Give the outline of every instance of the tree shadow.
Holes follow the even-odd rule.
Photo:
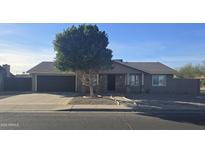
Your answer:
[[[131,104],[127,104],[127,106],[131,108],[135,111],[138,112],[139,115],[155,117],[165,120],[169,120],[177,122],[190,123],[198,125],[205,125],[205,97],[203,100],[203,96],[199,98],[199,97],[187,95],[140,95],[134,98],[132,95],[132,98],[136,101],[136,105]]]
[[[158,95],[144,94],[141,94],[137,95],[130,95],[125,97],[136,101],[136,104],[130,103],[120,103],[128,107],[126,109],[114,108],[115,109],[109,108],[75,108],[70,108],[58,110],[56,111],[67,111],[98,112],[131,112],[136,114],[137,115],[147,116],[159,118],[165,120],[173,121],[177,122],[186,123],[191,123],[197,125],[205,126],[205,95],[196,96],[186,95]],[[71,95],[70,93],[61,93],[62,97],[70,97]],[[75,93],[71,96],[75,97],[76,96],[82,96],[82,94],[78,94]],[[115,95],[119,96],[119,94],[112,94],[114,97]],[[105,95],[108,96],[109,94]]]
[[[196,113],[198,112],[192,113],[194,112],[186,113],[173,113],[175,112],[169,113],[163,112],[159,113],[161,112],[143,111],[145,112],[138,113],[139,115],[148,116],[159,118],[165,120],[173,121],[177,122],[186,123],[192,123],[192,124],[205,126],[205,113]]]
[[[141,94],[135,95],[130,94],[126,95],[127,98],[134,99],[143,100],[154,101],[152,100],[161,101],[182,101],[187,102],[200,103],[204,103],[205,105],[205,94],[201,94],[197,96],[195,95],[187,95],[177,94],[179,95],[175,94]]]
[[[24,94],[30,94],[33,92],[27,91],[1,91],[0,94],[0,100],[3,99],[10,97],[11,97]]]

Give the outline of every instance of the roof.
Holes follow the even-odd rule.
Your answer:
[[[175,74],[176,72],[177,71],[159,62],[124,62],[116,61],[114,62],[119,63],[128,67],[135,69],[140,70],[147,73],[152,74]]]
[[[41,62],[41,63],[35,66],[26,72],[31,74],[34,73],[40,73],[55,74],[64,74],[67,72],[63,72],[56,68],[54,64],[54,62]]]
[[[113,61],[115,62],[133,69],[139,70],[150,74],[175,74],[176,72],[175,70],[159,62],[129,62]],[[55,74],[59,74],[66,73],[59,70],[55,67],[54,62],[41,62],[41,63],[37,65],[26,72],[31,74],[34,73],[42,73]],[[73,73],[72,71],[71,73]]]

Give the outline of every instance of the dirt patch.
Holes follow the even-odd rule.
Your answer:
[[[92,98],[91,98],[88,96],[77,96],[73,97],[69,100],[68,101],[66,104],[69,105],[86,104],[101,105],[118,105],[127,103],[128,104],[132,104],[134,103],[133,100],[127,98],[123,96],[103,96]]]
[[[67,102],[67,105],[71,105],[82,104],[91,104],[95,105],[99,104],[103,105],[101,104],[110,105],[114,105],[116,104],[114,100],[113,100],[109,97],[100,97],[92,98],[80,96],[75,96],[77,97],[74,97]]]

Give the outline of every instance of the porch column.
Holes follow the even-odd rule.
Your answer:
[[[75,92],[79,91],[78,90],[78,80],[77,73],[75,73]]]
[[[125,83],[126,86],[126,92],[129,92],[129,76],[130,76],[128,72],[126,75],[126,79],[125,77],[126,81],[125,80],[126,85]]]
[[[141,92],[144,92],[144,73],[142,71],[142,75],[141,78],[142,76],[141,81]]]
[[[125,80],[126,85],[129,85],[129,73],[127,73],[126,76],[126,82]]]
[[[99,84],[99,74],[97,74],[97,79],[96,80],[98,86]]]
[[[144,73],[142,73],[142,86],[144,86]]]

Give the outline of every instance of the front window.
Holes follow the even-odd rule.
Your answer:
[[[133,86],[138,86],[139,84],[139,75],[131,74],[130,77],[130,85]]]
[[[166,86],[166,75],[153,75],[152,78],[152,86]]]

